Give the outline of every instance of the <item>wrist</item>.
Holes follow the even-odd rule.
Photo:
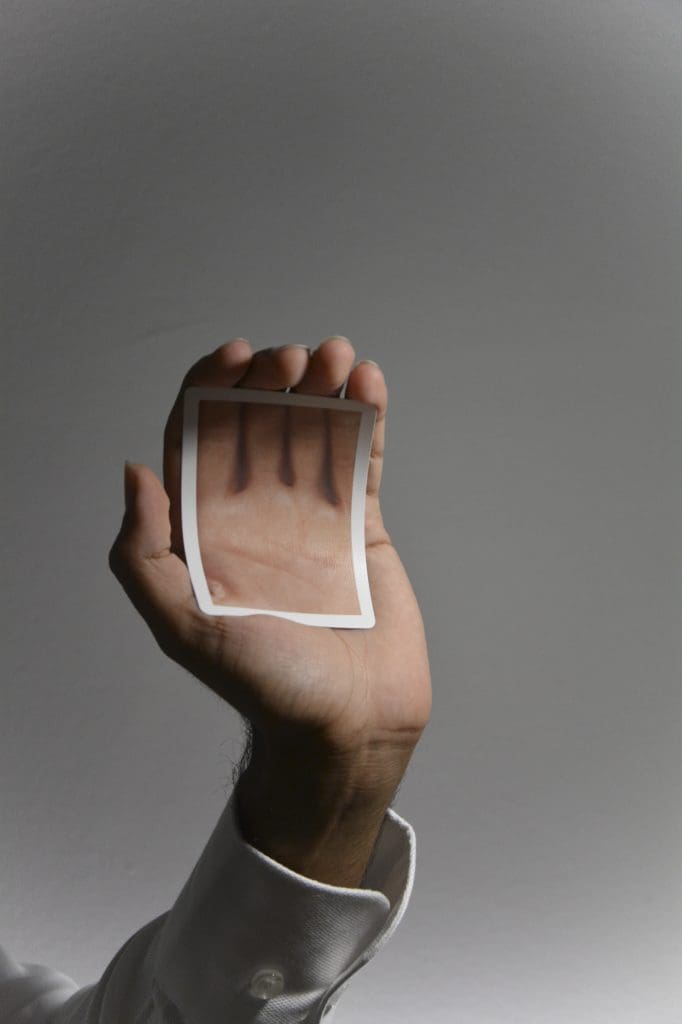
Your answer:
[[[387,810],[396,792],[409,758],[404,751],[397,757],[378,756],[370,750],[342,751],[308,741],[287,746],[266,744],[260,736],[255,735],[250,762],[235,786],[236,805],[241,831],[246,841],[286,867],[314,880],[340,886],[356,887],[360,885]]]

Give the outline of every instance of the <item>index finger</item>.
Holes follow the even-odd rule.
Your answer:
[[[211,353],[200,358],[186,373],[166,423],[164,435],[163,471],[164,487],[170,499],[171,551],[180,557],[184,556],[182,540],[180,494],[183,416],[184,393],[190,387],[234,387],[250,365],[252,355],[250,343],[246,339],[236,338],[223,344]]]

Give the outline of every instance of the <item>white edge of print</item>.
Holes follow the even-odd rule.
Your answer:
[[[365,551],[365,496],[376,411],[373,406],[346,399],[238,388],[189,387],[184,394],[181,472],[181,509],[184,552],[192,586],[200,610],[205,614],[215,616],[241,616],[261,614],[282,618],[307,625],[342,628],[372,628],[376,621],[371,598]],[[351,542],[353,569],[360,612],[356,614],[319,614],[214,604],[208,585],[200,554],[197,512],[198,415],[200,401],[245,401],[266,404],[291,405],[333,409],[337,411],[361,413],[354,465],[351,506]]]

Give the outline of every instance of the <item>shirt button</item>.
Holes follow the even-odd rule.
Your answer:
[[[258,999],[265,1000],[278,996],[284,989],[284,979],[282,973],[278,970],[271,968],[265,968],[258,971],[252,976],[249,990],[251,995]]]

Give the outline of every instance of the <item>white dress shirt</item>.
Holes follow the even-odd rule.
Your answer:
[[[82,989],[68,976],[36,964],[18,964],[0,946],[0,1024],[307,1024],[331,1024],[333,1007],[349,979],[388,941],[404,914],[412,890],[417,850],[412,826],[391,809],[387,811],[360,888],[345,888],[319,883],[294,872],[245,842],[236,817],[233,792],[204,850],[171,910],[143,926],[118,950],[99,981]]]

